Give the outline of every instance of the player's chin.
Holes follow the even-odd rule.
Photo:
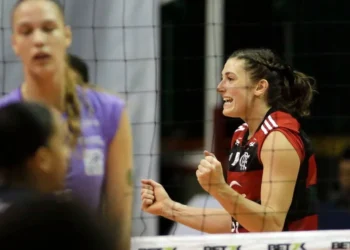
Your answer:
[[[239,117],[239,113],[238,113],[236,108],[235,107],[234,105],[233,107],[225,108],[223,108],[222,114],[227,117],[229,117],[234,118]]]
[[[49,64],[45,65],[33,65],[31,68],[31,70],[34,75],[49,76],[55,74],[56,70],[57,72],[57,68],[55,68],[53,64]]]

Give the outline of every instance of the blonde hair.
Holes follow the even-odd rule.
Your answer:
[[[72,146],[75,147],[82,132],[81,127],[81,106],[76,86],[81,80],[78,74],[76,74],[74,70],[70,67],[67,60],[65,83],[64,106],[64,108],[67,114],[67,120],[68,126],[72,136],[71,139]]]

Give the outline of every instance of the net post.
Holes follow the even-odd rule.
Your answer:
[[[216,86],[220,78],[224,52],[223,44],[224,34],[224,6],[225,0],[206,0],[205,27],[205,85],[204,94],[205,92],[204,101],[204,148],[209,151],[213,150],[214,140],[213,142],[214,128],[214,116],[215,108],[217,105],[217,99]]]

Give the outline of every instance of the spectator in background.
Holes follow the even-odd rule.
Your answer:
[[[79,57],[75,55],[71,54],[69,54],[69,59],[70,65],[75,72],[80,76],[84,84],[89,82],[89,71],[87,63]]]
[[[319,229],[322,230],[348,229],[350,229],[350,146],[348,146],[339,157],[339,168],[338,175],[339,189],[334,196],[329,202],[325,202],[320,205],[319,224]]]
[[[343,152],[341,155],[339,163],[339,170],[338,174],[340,190],[339,189],[338,197],[334,198],[335,203],[338,207],[346,209],[350,211],[350,146],[348,146]]]

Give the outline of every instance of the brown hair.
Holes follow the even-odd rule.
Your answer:
[[[67,113],[67,121],[72,137],[72,146],[76,146],[76,145],[81,134],[81,121],[80,123],[81,115],[81,107],[78,94],[76,87],[76,84],[81,84],[82,80],[79,76],[70,66],[68,54],[67,53],[66,61],[65,84],[65,93],[64,100],[65,104],[64,108]],[[59,10],[64,22],[64,13],[63,8],[57,1],[53,0],[46,0],[55,4]],[[12,21],[13,19],[14,13],[17,7],[23,2],[29,0],[18,0],[14,6],[12,12]]]
[[[315,79],[303,73],[294,70],[269,49],[245,49],[236,51],[229,57],[245,60],[245,70],[250,73],[250,77],[252,81],[256,82],[262,79],[268,80],[269,86],[267,92],[267,101],[270,106],[275,108],[284,110],[294,115],[301,116],[307,116],[310,112],[309,110],[315,91],[316,84]]]
[[[79,97],[77,91],[76,86],[79,82],[79,77],[68,65],[66,70],[65,89],[65,94],[64,98],[65,102],[65,110],[67,113],[67,121],[70,131],[72,135],[72,144],[73,148],[76,145],[81,134],[81,106],[79,101]]]

